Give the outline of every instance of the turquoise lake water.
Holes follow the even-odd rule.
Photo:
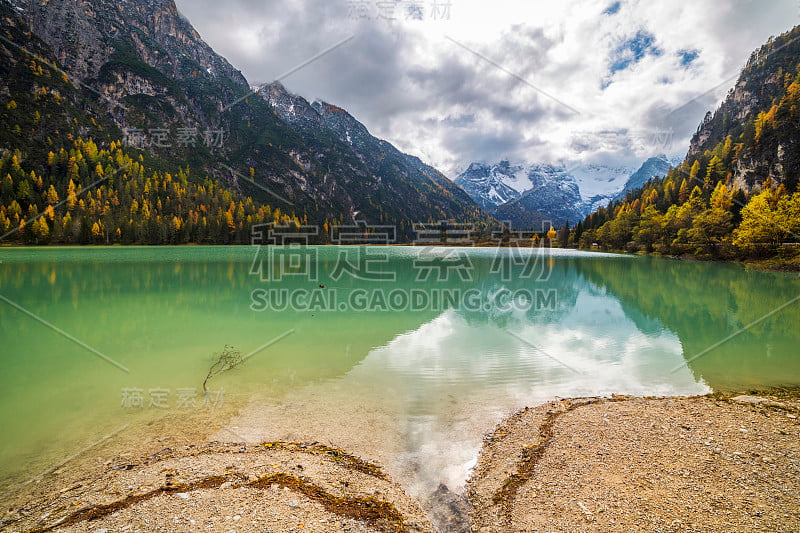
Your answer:
[[[712,391],[800,385],[800,284],[796,275],[747,271],[735,265],[577,252],[478,248],[304,248],[207,247],[117,248],[0,248],[0,332],[3,371],[0,375],[0,481],[6,487],[86,446],[113,429],[130,410],[184,409],[188,415],[210,401],[246,402],[251,395],[282,395],[311,383],[363,381],[393,383],[391,400],[398,424],[447,418],[473,404],[501,411],[561,396],[612,394],[700,394]],[[212,397],[202,395],[202,383],[215,354],[228,344],[249,357],[245,365],[211,380]],[[425,448],[425,423],[417,425],[408,447]]]

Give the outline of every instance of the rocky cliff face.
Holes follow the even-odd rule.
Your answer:
[[[187,58],[195,62],[211,76],[223,76],[246,89],[247,83],[243,75],[209,47],[186,19],[181,16],[173,0],[157,0],[80,2],[73,0],[35,0],[31,2],[19,2],[25,17],[34,33],[51,47],[60,65],[79,80],[85,81],[97,78],[102,68],[112,57],[122,42],[133,46],[133,51],[143,62],[173,77],[180,77],[182,73],[181,65]]]
[[[723,142],[730,136],[734,144],[739,144],[734,160],[730,162],[732,169],[732,183],[736,188],[748,192],[769,176],[780,182],[794,182],[800,169],[798,126],[797,121],[784,123],[776,135],[772,135],[774,128],[767,128],[768,135],[756,135],[756,124],[760,114],[768,115],[773,110],[772,123],[776,124],[786,118],[780,108],[781,100],[785,100],[785,92],[797,76],[797,59],[800,55],[800,26],[776,38],[772,38],[763,46],[752,54],[734,86],[718,109],[714,113],[708,112],[692,139],[686,160],[691,161],[701,158]]]

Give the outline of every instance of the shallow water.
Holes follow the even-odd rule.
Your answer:
[[[406,462],[416,464],[414,483],[423,491],[438,483],[460,484],[480,442],[480,435],[511,410],[557,397],[622,393],[643,395],[698,394],[713,390],[800,385],[800,302],[785,305],[800,294],[797,276],[746,271],[739,266],[557,250],[376,248],[303,248],[286,252],[250,247],[112,248],[0,248],[0,331],[3,371],[0,375],[0,480],[6,487],[65,458],[127,423],[132,433],[149,418],[178,410],[188,419],[219,402],[281,401],[303,403],[305,395],[336,393],[335,401],[343,407],[326,412],[327,422],[347,427],[356,412],[383,412],[382,430]],[[205,400],[201,386],[214,356],[228,344],[250,357],[244,365],[210,380],[211,396]],[[280,421],[283,427],[292,427],[292,417]]]

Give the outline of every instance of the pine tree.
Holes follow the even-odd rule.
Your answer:
[[[725,210],[730,210],[733,204],[733,196],[731,192],[725,184],[726,183],[720,181],[715,188],[711,195],[710,204],[712,208],[717,208]]]
[[[46,242],[50,234],[50,229],[44,217],[40,217],[31,224],[32,232],[37,241],[41,241]]]
[[[701,167],[699,160],[695,160],[691,167],[690,171],[689,176],[690,181],[694,181],[693,182],[697,180],[700,173]]]
[[[682,205],[689,199],[690,191],[689,187],[687,183],[686,179],[684,179],[681,184],[679,189],[678,198],[678,205]]]
[[[705,178],[703,184],[703,190],[710,190],[715,182],[719,179],[719,175],[721,171],[722,166],[722,162],[720,158],[714,155],[708,165]]]
[[[70,178],[68,185],[66,206],[69,211],[74,211],[77,201],[76,190],[74,182]]]
[[[55,205],[59,203],[59,199],[58,194],[54,186],[51,184],[48,188],[45,194],[45,202],[50,205]]]
[[[96,222],[95,221],[91,228],[91,234],[93,239],[97,242],[103,237],[103,234],[101,226]]]
[[[17,189],[16,195],[17,199],[26,202],[32,201],[33,197],[33,192],[30,183],[27,179],[23,178],[20,182]]]
[[[7,173],[5,177],[0,184],[0,194],[5,201],[10,200],[14,198],[14,183],[13,179],[11,175]]]

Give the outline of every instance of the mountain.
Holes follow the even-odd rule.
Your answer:
[[[714,113],[708,112],[691,141],[686,162],[703,161],[704,157],[729,139],[739,145],[726,163],[732,175],[734,187],[748,192],[756,188],[769,176],[795,190],[800,173],[800,121],[793,119],[799,115],[794,105],[797,98],[797,64],[800,59],[800,28],[796,27],[790,31],[769,41],[751,55],[738,80],[718,109]]]
[[[527,165],[513,164],[505,160],[493,165],[474,163],[453,181],[467,192],[476,203],[499,220],[510,223],[514,228],[538,228],[548,220],[557,225],[578,220],[584,216],[583,209],[584,202],[577,181],[563,166],[543,165]]]
[[[562,165],[536,164],[532,165],[518,164],[502,161],[496,164],[473,163],[455,179],[455,183],[463,188],[479,206],[499,220],[511,222],[515,227],[538,227],[543,221],[551,221],[556,225],[562,225],[566,222],[575,223],[600,207],[604,206],[637,184],[659,175],[663,176],[670,166],[665,157],[648,159],[636,172],[627,167],[590,164],[568,169]]]
[[[562,225],[566,222],[573,222],[582,218],[584,202],[577,182],[574,177],[563,168],[550,165],[533,165],[527,168],[527,176],[530,186],[520,197],[500,206],[493,214],[498,220],[509,221],[514,228],[527,229],[539,229],[543,222],[550,220],[556,227]],[[546,220],[540,220],[543,214]]]
[[[653,251],[665,253],[734,258],[764,257],[782,253],[782,261],[792,257],[791,250],[780,251],[782,243],[800,241],[800,193],[797,188],[800,170],[800,25],[785,34],[770,39],[750,56],[733,88],[716,111],[707,113],[692,139],[685,160],[669,170],[663,178],[653,179],[588,216],[581,227],[583,234],[574,236],[584,247],[596,242],[607,248]]]
[[[355,185],[349,193],[356,201],[356,209],[369,207],[380,212],[385,219],[428,222],[428,218],[416,218],[422,213],[438,213],[439,219],[465,217],[475,220],[488,220],[478,210],[468,195],[436,169],[425,164],[416,157],[402,153],[391,144],[371,135],[365,126],[340,107],[320,101],[310,103],[300,96],[290,93],[278,82],[263,87],[259,92],[260,96],[271,105],[275,112],[301,136],[306,145],[312,148],[318,160],[330,169],[339,168],[343,177]],[[358,210],[349,214],[353,218],[363,214]]]
[[[634,191],[643,187],[647,182],[656,177],[664,177],[673,165],[671,161],[663,154],[656,157],[652,157],[645,161],[637,171],[629,177],[622,190],[614,199],[619,199],[623,197],[628,193]],[[592,212],[597,209],[592,209]]]
[[[453,182],[462,188],[480,207],[488,212],[492,212],[498,207],[520,196],[527,186],[524,170],[521,166],[512,167],[506,160],[496,165],[488,165],[480,163],[472,163],[467,170],[457,177]],[[519,186],[519,182],[523,182],[523,187]]]
[[[244,227],[259,209],[281,221],[282,216],[314,223],[352,223],[356,218],[367,222],[399,225],[402,239],[412,238],[411,222],[447,219],[484,225],[491,221],[465,193],[429,166],[396,150],[391,144],[372,137],[352,116],[334,106],[310,107],[303,99],[296,99],[308,117],[290,116],[261,94],[255,94],[243,74],[214,52],[178,11],[173,0],[75,2],[71,0],[4,1],[0,2],[0,74],[0,150],[17,154],[18,169],[12,176],[14,193],[5,195],[5,217],[14,225],[24,219],[16,210],[41,212],[47,204],[42,193],[52,185],[60,199],[68,194],[69,183],[87,186],[99,175],[78,165],[81,180],[67,176],[71,150],[83,151],[76,144],[91,139],[99,151],[114,155],[116,150],[144,167],[139,173],[183,174],[190,184],[208,189],[206,179],[234,202],[232,226]],[[109,228],[110,240],[121,230],[120,242],[129,242],[124,233],[128,217],[113,201],[103,217],[91,211],[81,212],[74,224]],[[113,187],[121,203],[142,205],[145,196],[124,180],[135,178],[118,166],[120,177],[102,186]],[[185,221],[189,211],[198,212],[199,205],[182,206],[183,211],[167,211],[165,197],[159,206],[154,197],[148,211],[158,226],[169,220]],[[363,145],[350,144],[341,134],[346,123],[354,134],[362,135]],[[23,184],[22,171],[38,176],[31,193]],[[68,161],[63,169],[52,165],[51,151],[57,159],[63,149]],[[134,235],[133,242],[163,242],[162,237],[142,239]],[[236,241],[246,238],[246,232],[236,230]],[[9,219],[8,211],[15,200],[15,216]],[[47,223],[53,231],[59,213]],[[225,213],[212,214],[222,221]]]

